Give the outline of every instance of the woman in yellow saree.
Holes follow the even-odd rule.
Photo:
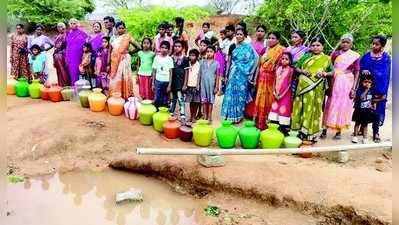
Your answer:
[[[118,33],[118,37],[114,39],[112,43],[111,64],[111,69],[109,77],[110,82],[109,85],[109,94],[112,95],[112,93],[118,92],[121,93],[122,98],[126,99],[131,96],[133,96],[133,87],[131,65],[131,57],[128,52],[130,45],[133,45],[136,49],[140,49],[140,45],[126,32],[126,25],[122,22],[117,22],[116,27]]]
[[[325,98],[326,82],[326,77],[333,75],[333,68],[330,57],[323,53],[323,48],[324,40],[318,36],[311,41],[311,52],[304,55],[297,63],[297,72],[301,74],[298,81],[298,86],[294,97],[293,110],[291,121],[291,129],[294,130],[300,131],[302,140],[316,141],[321,129],[321,119],[323,103]]]

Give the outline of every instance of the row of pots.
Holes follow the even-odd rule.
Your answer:
[[[140,103],[136,97],[129,98],[127,102],[122,98],[120,93],[113,93],[109,99],[102,93],[102,89],[98,88],[91,89],[86,80],[78,80],[74,89],[67,87],[63,89],[57,85],[50,87],[46,87],[39,83],[39,80],[33,80],[31,85],[24,77],[17,80],[7,80],[7,94],[15,94],[20,97],[25,97],[40,98],[57,102],[63,100],[72,100],[74,91],[79,98],[81,106],[87,108],[94,112],[99,112],[104,111],[107,105],[110,114],[116,116],[122,115],[124,111],[126,117],[133,120],[139,119],[140,123],[147,126],[152,125],[155,130],[164,134],[164,136],[170,139],[174,139],[179,138],[183,141],[189,142],[192,141],[198,146],[205,147],[211,145],[214,134],[214,129],[207,120],[199,120],[192,126],[182,125],[175,117],[171,117],[166,107],[160,107],[157,113],[157,110],[150,100],[145,100]],[[265,149],[270,148],[279,148],[283,146],[290,148],[295,148],[300,146],[302,142],[297,136],[297,132],[290,132],[290,136],[286,137],[278,130],[279,125],[275,124],[268,124],[268,129],[261,132],[254,125],[254,121],[246,121],[243,128],[239,129],[234,126],[231,121],[222,121],[221,126],[215,130],[217,143],[220,148],[235,148],[238,136],[241,146],[246,149],[254,149],[260,147]]]
[[[255,149],[259,146],[264,149],[271,148],[279,148],[284,146],[288,148],[296,148],[300,146],[303,141],[297,137],[298,133],[294,131],[290,132],[290,136],[286,137],[278,130],[279,126],[280,125],[271,123],[267,125],[270,127],[262,132],[255,127],[255,123],[252,121],[246,121],[243,128],[239,129],[234,126],[231,121],[224,120],[220,127],[215,130],[217,143],[220,148],[233,148],[236,146],[237,138],[239,138],[241,146],[246,149]],[[144,100],[138,111],[140,123],[144,125],[153,125],[154,129],[159,132],[164,132],[165,137],[170,138],[176,138],[180,137],[183,141],[189,141],[193,140],[195,144],[202,147],[206,147],[210,145],[213,138],[214,128],[210,126],[207,120],[198,120],[192,128],[186,125],[182,125],[177,121],[175,117],[171,117],[166,107],[160,107],[158,111],[150,102],[152,101]]]
[[[33,99],[38,99],[40,98],[44,100],[50,100],[54,102],[58,102],[64,100],[71,100],[73,93],[72,87],[66,87],[62,88],[57,85],[53,85],[49,87],[39,83],[41,82],[35,78],[30,85],[26,78],[19,78],[18,81],[13,79],[7,79],[7,95],[15,95],[19,97],[29,97],[29,96]]]

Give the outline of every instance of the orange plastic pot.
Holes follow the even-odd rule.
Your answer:
[[[166,123],[164,123],[163,127],[163,131],[166,138],[171,139],[175,139],[179,137],[179,129],[181,125],[180,122],[177,121],[176,117],[170,117]]]
[[[311,148],[313,144],[312,142],[308,141],[303,141],[301,146],[299,147],[302,148]],[[303,158],[310,158],[312,157],[312,153],[299,153],[299,155]]]
[[[53,85],[49,90],[49,97],[52,102],[59,102],[63,100],[61,92],[62,88],[61,87],[57,85]]]
[[[50,88],[45,86],[43,86],[40,91],[42,100],[50,100],[50,96],[49,94]]]

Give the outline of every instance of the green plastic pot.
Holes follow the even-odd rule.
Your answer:
[[[30,84],[28,88],[30,97],[33,99],[37,99],[41,98],[41,94],[40,90],[43,85],[41,85],[39,80],[38,79],[34,79],[31,84]]]
[[[216,129],[216,136],[218,145],[220,148],[227,149],[233,148],[235,147],[238,134],[238,131],[236,127],[232,125],[232,121],[224,120],[223,120],[220,127]]]
[[[168,112],[168,108],[164,107],[159,107],[159,111],[153,114],[153,127],[156,131],[161,132],[163,132],[163,127],[164,125],[168,120],[170,116],[170,113]]]
[[[260,135],[260,130],[255,127],[255,122],[251,121],[245,121],[244,123],[244,127],[239,130],[239,137],[242,148],[247,149],[256,149],[259,143]]]
[[[284,138],[284,146],[287,148],[297,148],[302,144],[302,140],[301,139],[296,136],[298,136],[298,132],[296,131],[290,131],[288,136]]]
[[[206,147],[210,145],[212,143],[213,133],[214,128],[210,126],[208,121],[206,120],[198,120],[195,124],[193,128],[193,139],[195,144],[202,147]]]
[[[25,78],[19,78],[15,86],[16,90],[16,96],[21,97],[28,97],[29,95],[29,84],[27,79]]]
[[[276,148],[280,148],[283,142],[284,138],[284,134],[282,133],[278,130],[279,126],[278,124],[270,123],[268,125],[268,129],[265,130],[261,132],[260,139],[261,143],[261,147],[264,149]]]
[[[152,125],[153,121],[153,115],[156,111],[156,107],[153,105],[151,100],[144,100],[143,99],[142,104],[138,111],[139,111],[139,120],[142,125],[146,125],[147,126]]]
[[[79,98],[81,106],[85,108],[89,108],[90,107],[88,97],[92,92],[90,89],[91,89],[91,86],[83,86],[81,90],[78,95],[79,95]]]

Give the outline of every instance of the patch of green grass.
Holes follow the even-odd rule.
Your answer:
[[[207,216],[211,216],[218,217],[220,215],[220,211],[219,207],[215,206],[208,205],[204,210]]]

